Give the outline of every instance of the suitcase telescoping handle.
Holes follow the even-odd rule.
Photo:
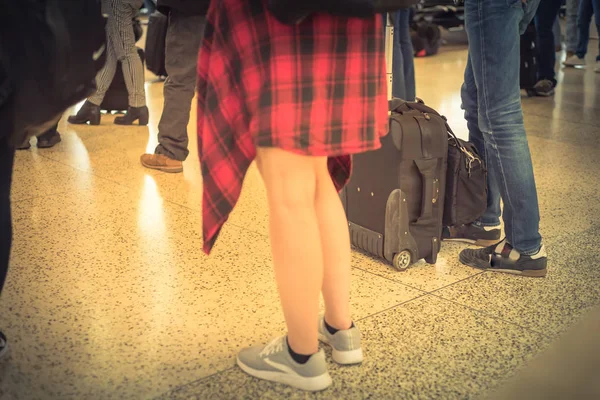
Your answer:
[[[393,62],[394,26],[392,17],[392,13],[386,13],[386,26],[385,49],[386,68],[387,78],[387,90],[388,100],[392,100],[393,96],[392,97],[393,67]]]

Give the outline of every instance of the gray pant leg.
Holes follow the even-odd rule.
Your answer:
[[[198,53],[203,36],[205,25],[205,16],[191,16],[180,13],[175,10],[171,10],[166,40],[166,69],[168,76],[164,86],[164,106],[162,116],[158,128],[158,138],[159,144],[155,150],[155,154],[162,154],[172,159],[183,161],[189,155],[187,127],[189,122],[191,105],[195,92],[197,72],[197,63]]]

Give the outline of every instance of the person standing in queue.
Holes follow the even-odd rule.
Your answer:
[[[137,51],[133,23],[138,11],[144,0],[102,0],[102,10],[108,17],[106,28],[107,40],[107,51],[105,67],[98,73],[96,79],[97,91],[87,99],[76,115],[70,116],[67,121],[72,124],[84,124],[99,125],[101,118],[100,106],[112,82],[116,72],[118,62],[120,61],[128,93],[129,106],[125,115],[115,118],[114,123],[121,125],[131,125],[137,121],[142,125],[147,125],[149,121],[149,112],[147,107],[144,84],[145,80],[145,71],[141,60]]]
[[[168,25],[166,39],[165,63],[166,71],[168,75],[164,85],[164,108],[158,127],[158,145],[155,150],[154,154],[142,154],[140,161],[144,167],[172,173],[183,172],[183,164],[189,153],[188,146],[189,142],[187,128],[189,122],[192,100],[195,94],[196,84],[198,53],[204,32],[206,20],[205,16],[210,0],[158,0],[158,10],[168,16]]]
[[[465,0],[465,26],[469,43],[468,59],[461,93],[463,109],[469,132],[469,138],[485,158],[488,170],[488,208],[480,218],[471,224],[444,229],[443,240],[460,241],[487,247],[480,249],[464,249],[459,256],[461,263],[479,269],[531,277],[542,277],[547,275],[547,255],[539,229],[540,214],[532,161],[523,119],[519,81],[520,65],[519,34],[524,32],[535,14],[540,0]],[[547,24],[551,41],[552,18],[548,18]],[[504,222],[505,239],[502,239],[501,216]],[[501,210],[501,199],[504,205]]]

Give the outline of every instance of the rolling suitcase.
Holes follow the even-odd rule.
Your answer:
[[[379,150],[353,156],[353,176],[340,194],[348,218],[351,240],[353,246],[370,254],[387,260],[398,270],[404,270],[413,263],[423,258],[430,263],[435,263],[440,249],[448,148],[448,137],[444,118],[421,102],[412,103],[393,98],[390,102],[390,133],[382,139],[382,146]],[[388,77],[388,96],[391,96],[393,28],[388,16],[386,43],[386,54]]]
[[[536,50],[537,52],[536,39],[537,36],[534,22],[532,21],[528,26],[525,32],[520,39],[520,87],[525,90],[528,96],[535,96],[536,94],[534,87],[537,82],[538,68]]]
[[[145,50],[146,49],[146,56],[147,69],[159,77],[166,77],[167,73],[165,64],[166,56],[166,39],[168,24],[168,17],[158,11],[156,11],[149,16],[148,25]]]
[[[107,92],[101,105],[101,109],[108,112],[117,111],[124,111],[128,109],[128,93],[123,74],[121,63],[118,61],[116,72],[112,82]],[[138,48],[137,50],[143,65],[145,61],[144,49]]]

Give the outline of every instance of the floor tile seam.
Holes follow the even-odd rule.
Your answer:
[[[363,322],[371,318],[373,318],[401,307],[405,306],[410,303],[415,302],[419,300],[427,298],[431,294],[424,292],[419,295],[413,298],[406,300],[394,305],[379,311],[373,313],[358,319],[354,322]]]
[[[466,281],[482,275],[486,273],[486,271],[477,271],[477,272],[469,276],[456,281],[444,286],[440,287],[428,292],[429,294],[433,294],[444,289],[446,289],[460,283],[466,282]]]
[[[352,267],[362,271],[388,280],[397,283],[399,283],[405,286],[423,293],[428,293],[426,294],[434,293],[438,291],[449,287],[455,284],[466,281],[466,280],[471,279],[486,272],[484,271],[478,272],[465,278],[463,278],[457,281],[433,290],[424,290],[419,288],[400,281],[389,277],[383,276],[371,271],[358,267]],[[398,272],[401,273],[403,272]]]
[[[187,386],[200,383],[220,375],[227,372],[234,370],[237,366],[232,366],[225,369],[217,371],[211,374],[193,381],[187,382],[165,391],[152,399],[156,400],[162,398],[169,393],[175,392]]]
[[[426,293],[398,304],[389,308],[358,319],[357,322],[362,322],[366,320],[390,311],[416,301],[429,298],[433,298],[450,303],[460,308],[465,309],[495,321],[500,321],[511,326],[519,328],[539,336],[550,342],[556,338],[556,335],[550,335],[518,324],[501,318],[495,315],[487,313],[484,311],[476,309],[452,300],[447,299],[432,293]]]
[[[552,335],[542,332],[509,320],[504,319],[499,316],[485,311],[486,310],[478,309],[473,307],[459,302],[455,300],[449,299],[438,294],[434,293],[429,293],[428,295],[438,299],[472,311],[488,318],[508,324],[537,335],[541,336],[546,339],[553,339]]]
[[[374,276],[391,282],[397,284],[399,284],[403,286],[419,292],[422,294],[428,294],[429,292],[427,291],[405,283],[395,279],[385,276],[379,274],[369,270],[360,267],[352,266],[351,268]],[[403,272],[398,272],[401,273]]]

